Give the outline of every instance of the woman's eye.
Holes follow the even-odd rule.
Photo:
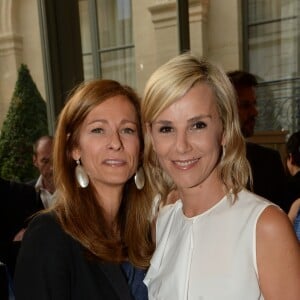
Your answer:
[[[164,126],[160,128],[159,127],[159,132],[162,133],[169,133],[173,131],[172,127],[168,126]]]
[[[90,131],[93,133],[103,133],[104,132],[103,128],[95,128]]]
[[[198,121],[200,122],[196,122],[196,123],[192,125],[192,129],[202,129],[206,127],[207,126],[204,122]]]
[[[137,131],[135,129],[131,128],[125,128],[121,130],[122,133],[129,134],[133,134]]]

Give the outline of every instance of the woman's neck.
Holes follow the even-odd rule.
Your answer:
[[[183,204],[183,213],[188,217],[192,217],[200,214],[206,211],[212,207],[222,199],[226,194],[226,189],[224,184],[220,182],[216,183],[214,186],[210,186],[203,184],[190,188],[179,189],[179,194]]]
[[[102,186],[96,186],[97,195],[96,195],[99,206],[103,209],[104,215],[105,218],[109,225],[110,224],[115,224],[116,219],[119,211],[123,196],[123,191],[124,187],[122,186],[106,186],[100,185]]]

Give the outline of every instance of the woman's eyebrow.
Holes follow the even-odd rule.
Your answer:
[[[208,118],[210,118],[211,120],[212,116],[211,114],[207,114],[205,115],[200,115],[193,117],[189,119],[188,120],[189,123],[193,123],[193,122]]]
[[[156,120],[158,121],[153,121],[152,124],[169,125],[172,124],[172,121],[166,120]]]

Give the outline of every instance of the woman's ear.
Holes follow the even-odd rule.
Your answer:
[[[226,139],[224,131],[222,134],[221,141],[221,146],[226,146]]]
[[[79,147],[78,149],[77,147],[73,149],[71,153],[72,157],[75,161],[79,160],[81,156],[81,151],[80,153]]]

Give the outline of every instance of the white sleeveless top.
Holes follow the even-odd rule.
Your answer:
[[[159,214],[156,227],[157,248],[151,260],[151,264],[144,281],[148,288],[149,300],[258,300],[264,300],[259,287],[256,257],[256,227],[257,221],[264,209],[272,203],[246,190],[242,190],[233,205],[230,198],[226,196],[214,206],[202,214],[188,219],[182,212],[182,203],[180,199],[174,204],[164,207]]]

